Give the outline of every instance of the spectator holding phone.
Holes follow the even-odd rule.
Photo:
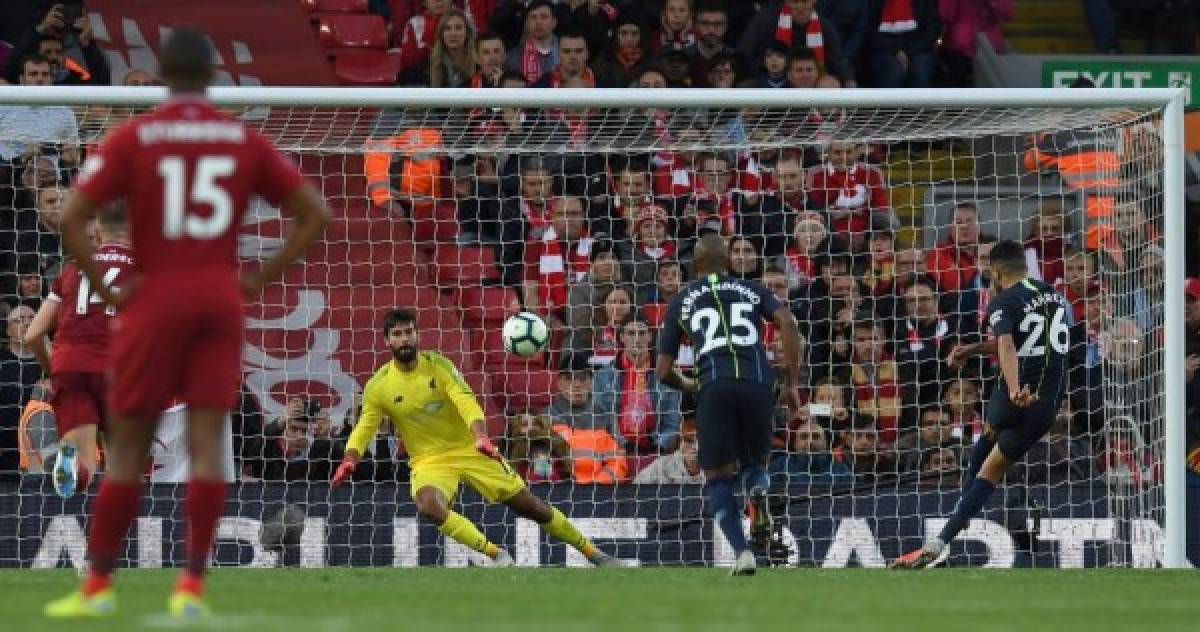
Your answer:
[[[16,44],[9,57],[10,61],[3,78],[11,83],[17,83],[23,71],[23,61],[28,55],[39,54],[51,63],[51,82],[56,85],[108,85],[112,84],[110,71],[105,55],[94,40],[92,27],[82,0],[64,0],[51,6],[38,22]],[[70,54],[77,49],[82,62]]]

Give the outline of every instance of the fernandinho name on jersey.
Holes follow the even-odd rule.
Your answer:
[[[751,289],[737,280],[731,280],[716,282],[719,277],[713,273],[706,278],[707,284],[687,289],[681,305],[681,318],[686,321],[690,318],[691,313],[695,306],[696,301],[707,295],[726,290],[736,292],[753,305],[759,305],[760,297]]]

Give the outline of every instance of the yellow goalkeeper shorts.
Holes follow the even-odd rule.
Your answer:
[[[507,463],[503,464],[479,454],[468,456],[460,456],[442,461],[426,462],[412,469],[410,477],[410,487],[413,498],[416,498],[418,491],[426,487],[434,487],[442,491],[449,502],[454,502],[460,483],[465,483],[474,489],[489,502],[504,502],[525,488],[525,482]]]

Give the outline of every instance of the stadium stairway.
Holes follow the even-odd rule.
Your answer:
[[[975,175],[975,160],[969,152],[949,143],[944,149],[933,146],[915,146],[908,151],[893,151],[889,153],[885,168],[890,186],[891,203],[901,225],[897,235],[898,247],[919,246],[922,242],[922,225],[924,221],[924,197],[930,183],[948,183],[952,181],[970,178]]]
[[[1017,0],[1014,19],[1004,25],[1003,29],[1010,51],[1015,53],[1038,54],[1089,54],[1095,51],[1081,0]],[[1122,47],[1127,51],[1140,50],[1141,45],[1136,40],[1122,38]]]

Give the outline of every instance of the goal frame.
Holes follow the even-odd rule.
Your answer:
[[[1185,92],[1184,88],[1098,89],[1003,88],[993,89],[872,89],[838,90],[716,89],[693,90],[661,89],[488,89],[484,98],[476,90],[419,88],[251,87],[212,87],[207,94],[219,106],[264,106],[432,108],[478,108],[483,100],[491,107],[620,108],[624,107],[763,108],[812,107],[824,108],[917,107],[947,108],[1024,107],[1068,108],[1162,107],[1165,319],[1165,341],[1181,341],[1185,338],[1184,309],[1185,255],[1184,126]],[[1185,357],[1183,344],[1167,344],[1164,350],[1165,416],[1164,453],[1164,567],[1187,568],[1186,545],[1185,414]],[[163,87],[0,86],[0,105],[87,105],[99,102],[119,106],[147,106],[159,103],[168,95]]]

